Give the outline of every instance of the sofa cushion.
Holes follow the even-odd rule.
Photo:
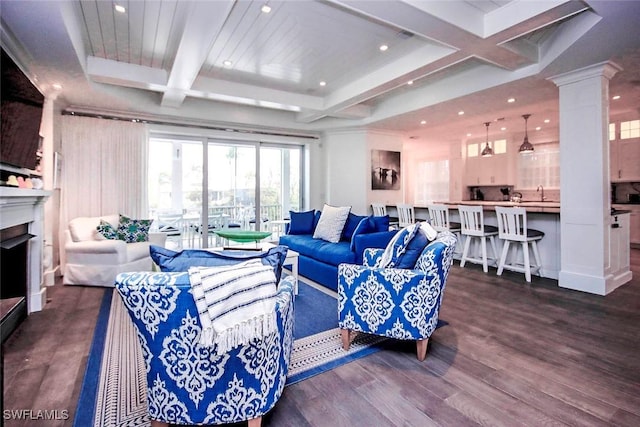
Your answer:
[[[342,239],[346,241],[351,241],[352,235],[353,237],[354,232],[360,223],[362,219],[366,219],[368,217],[352,214],[354,213],[349,212],[342,234]]]
[[[378,232],[389,231],[389,217],[390,216],[387,215],[383,216],[370,216],[369,218],[372,229],[373,228],[374,232]]]
[[[351,207],[336,207],[325,204],[322,211],[319,221],[314,231],[313,237],[317,239],[322,239],[332,243],[336,243],[339,242],[348,216],[350,212]]]
[[[260,259],[264,265],[269,265],[273,267],[277,282],[279,282],[282,268],[287,252],[287,248],[283,246],[276,246],[264,252],[235,250],[223,251],[212,251],[196,249],[189,249],[178,252],[167,249],[159,246],[151,245],[150,250],[151,257],[155,263],[159,266],[162,272],[175,272],[188,271],[189,268],[198,266],[209,267],[231,265],[251,259]]]
[[[120,215],[119,226],[118,224],[117,232],[118,238],[128,243],[141,242],[148,241],[148,234],[153,220],[149,219],[132,219],[124,215]]]
[[[68,227],[71,237],[74,242],[87,241],[96,240],[97,230],[100,220],[98,217],[79,217],[69,221]]]
[[[146,258],[150,257],[150,244],[147,242],[138,242],[134,243],[126,244],[126,262],[132,262]]]
[[[330,265],[336,266],[342,263],[354,263],[356,259],[356,254],[350,248],[350,242],[344,242],[332,243],[319,239],[312,238],[311,235],[285,235],[280,237],[280,244],[286,246],[302,255]]]
[[[288,234],[292,234],[296,235],[303,234],[312,234],[314,229],[315,210],[308,211],[302,212],[289,211],[290,218],[290,222],[288,232]]]
[[[96,240],[104,240],[102,239],[110,240],[114,240],[118,239],[117,228],[113,227],[110,223],[102,219],[101,218],[99,224],[96,228],[97,231]]]
[[[371,227],[371,223],[369,217],[363,217],[358,224],[354,230],[351,237],[350,242],[350,250],[355,252],[355,244],[356,236],[361,234],[365,234],[373,232],[375,230]]]

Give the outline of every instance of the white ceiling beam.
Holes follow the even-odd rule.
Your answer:
[[[236,96],[240,98],[254,100],[257,104],[262,103],[280,104],[286,107],[287,110],[299,111],[305,109],[319,110],[323,108],[323,100],[321,97],[284,91],[246,84],[204,77],[198,77],[188,92],[188,96],[193,96],[201,98],[211,98],[212,96],[219,95],[227,97]]]
[[[180,107],[186,95],[186,91],[190,90],[208,55],[215,40],[235,5],[235,1],[226,0],[209,2],[205,1],[189,3],[190,10],[172,67],[167,82],[168,89],[162,97],[161,106]]]
[[[87,73],[91,79],[97,82],[136,88],[158,91],[167,91],[167,75],[166,70],[116,61],[90,56],[87,59]]]

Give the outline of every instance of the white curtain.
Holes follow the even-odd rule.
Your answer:
[[[122,121],[64,115],[62,119],[61,151],[62,163],[60,182],[61,193],[60,232],[62,246],[64,245],[64,237],[63,233],[70,219],[83,216],[97,216],[121,213],[133,218],[146,218],[148,210],[147,185],[147,172],[148,158],[147,154],[148,134],[145,124]],[[65,256],[61,246],[61,259]]]

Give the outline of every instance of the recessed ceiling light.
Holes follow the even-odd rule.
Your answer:
[[[537,131],[541,130],[541,127],[539,126],[534,129]]]
[[[56,90],[60,90],[62,89],[62,85],[58,83],[54,83],[53,85],[52,83],[52,88]]]
[[[320,81],[319,84],[321,86],[326,86],[327,83],[324,81]]]
[[[413,80],[411,80],[407,82],[407,85],[412,85],[414,83]]]
[[[472,133],[467,133],[466,135],[467,137],[471,137],[472,135]]]
[[[388,50],[388,45],[384,44],[382,45],[380,45],[379,50],[384,52],[384,51]]]
[[[269,5],[265,4],[261,7],[261,11],[266,14],[270,13],[272,9]]]
[[[423,120],[419,123],[422,125],[426,124],[426,120]]]
[[[223,64],[225,67],[229,67],[233,64],[231,60],[225,60],[224,59]]]
[[[550,123],[550,119],[546,119],[545,118],[544,123]]]
[[[508,129],[505,127],[501,127],[501,131],[504,131]]]
[[[506,102],[511,103],[513,103],[517,100],[514,98],[510,98],[506,100],[508,101]]]
[[[115,4],[115,6],[114,7],[117,12],[121,13],[125,13],[126,11],[125,7],[121,5]]]
[[[612,97],[613,100],[617,100],[621,98],[621,97],[620,95],[616,95]]]
[[[457,114],[460,116],[464,115],[465,113],[465,112],[461,110],[461,112],[460,110]]]

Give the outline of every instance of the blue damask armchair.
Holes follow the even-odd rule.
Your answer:
[[[364,265],[341,264],[338,271],[339,315],[339,326],[341,330],[343,347],[348,350],[353,335],[351,331],[363,332],[397,339],[417,341],[417,357],[421,362],[426,356],[428,340],[437,327],[439,312],[449,271],[452,264],[456,238],[451,232],[443,231],[423,249],[413,269],[389,268],[378,268],[384,249],[366,249],[364,256]]]
[[[217,354],[215,348],[202,346],[197,343],[202,329],[191,289],[188,273],[182,272],[146,273],[123,273],[117,276],[115,286],[123,301],[135,326],[145,359],[149,413],[154,427],[171,424],[218,424],[248,421],[250,427],[260,427],[262,416],[272,408],[280,397],[285,384],[293,343],[294,277],[288,276],[279,282],[276,306],[277,331],[263,338],[241,346],[221,355]]]

